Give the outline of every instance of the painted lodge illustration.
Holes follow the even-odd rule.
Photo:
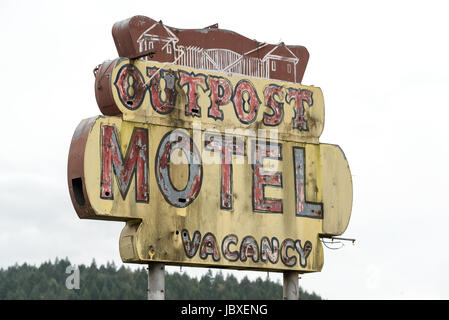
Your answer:
[[[217,24],[201,29],[179,29],[167,26],[150,18],[142,16],[136,16],[115,24],[112,32],[118,52],[121,57],[136,58],[174,64],[199,69],[245,75],[262,78],[275,79],[297,83],[301,83],[308,60],[309,54],[306,48],[302,46],[288,46],[283,43],[275,44],[263,43],[249,39],[233,31],[219,29]]]

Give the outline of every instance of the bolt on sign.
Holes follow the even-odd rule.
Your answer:
[[[78,216],[83,219],[97,219],[127,222],[118,241],[122,261],[137,263],[161,262],[165,264],[274,271],[294,270],[301,272],[321,271],[324,259],[320,236],[342,235],[348,225],[352,206],[352,182],[347,160],[338,145],[319,143],[324,124],[324,103],[321,88],[300,84],[309,58],[305,47],[263,43],[251,40],[237,33],[220,29],[215,25],[202,29],[180,30],[140,15],[114,24],[112,33],[120,58],[105,62],[94,70],[96,99],[102,115],[81,121],[73,136],[68,159],[68,181],[71,198]]]

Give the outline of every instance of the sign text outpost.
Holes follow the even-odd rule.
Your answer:
[[[320,88],[285,82],[256,78],[245,78],[236,75],[210,72],[204,73],[200,70],[151,62],[121,58],[110,63],[107,69],[103,70],[97,81],[97,100],[105,115],[123,115],[123,119],[138,122],[172,125],[183,127],[191,127],[193,121],[200,121],[204,128],[256,128],[277,129],[281,137],[286,136],[309,142],[317,143],[324,126],[324,101]]]

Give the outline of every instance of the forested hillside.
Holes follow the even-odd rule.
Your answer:
[[[57,259],[53,262],[50,261],[43,263],[38,267],[25,264],[12,266],[6,269],[0,269],[0,300],[17,299],[65,299],[74,300],[78,299],[91,300],[97,299],[118,300],[139,300],[147,298],[147,270],[143,267],[135,271],[123,266],[118,269],[112,262],[98,267],[94,261],[88,266],[79,264],[79,289],[67,289],[66,280],[71,274],[66,272],[66,268],[72,264],[68,259]],[[193,300],[226,299],[238,300],[245,299],[254,299],[258,300],[269,299],[274,300],[282,298],[282,284],[273,282],[269,279],[263,280],[259,278],[254,281],[250,281],[245,277],[240,282],[232,275],[225,277],[219,272],[214,276],[210,271],[199,279],[191,277],[184,273],[166,273],[166,299]],[[300,290],[300,299],[322,299],[315,293],[311,294]]]

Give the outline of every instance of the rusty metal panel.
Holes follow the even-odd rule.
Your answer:
[[[95,78],[95,90],[96,100],[102,114],[112,116],[121,114],[121,111],[117,107],[114,101],[111,88],[111,82],[112,72],[114,65],[114,61],[106,61],[94,70]]]
[[[112,33],[119,56],[132,59],[141,58],[152,61],[172,63],[199,69],[204,69],[232,73],[240,73],[249,76],[257,76],[297,83],[301,83],[309,57],[309,53],[305,47],[296,45],[286,45],[282,42],[277,44],[270,44],[247,38],[235,32],[218,28],[218,24],[199,29],[184,29],[174,28],[144,16],[134,16],[134,17],[115,23],[112,29]]]
[[[228,140],[223,136],[218,144],[221,133],[215,130],[199,130],[125,121],[118,117],[99,117],[82,121],[72,143],[71,155],[77,150],[85,161],[72,161],[69,173],[69,182],[81,175],[84,205],[76,201],[75,190],[70,191],[79,217],[87,218],[128,221],[120,237],[120,253],[125,262],[145,263],[155,261],[176,265],[209,266],[261,270],[298,270],[302,272],[320,271],[323,264],[323,254],[319,236],[323,231],[327,216],[341,215],[341,202],[334,202],[335,197],[326,193],[338,189],[348,197],[352,192],[346,179],[350,176],[346,161],[326,162],[336,159],[344,159],[338,146],[278,140],[264,141],[261,136],[234,135]],[[226,149],[232,162],[225,163]],[[323,184],[330,182],[334,185],[330,189]],[[231,144],[224,150],[226,140]]]

